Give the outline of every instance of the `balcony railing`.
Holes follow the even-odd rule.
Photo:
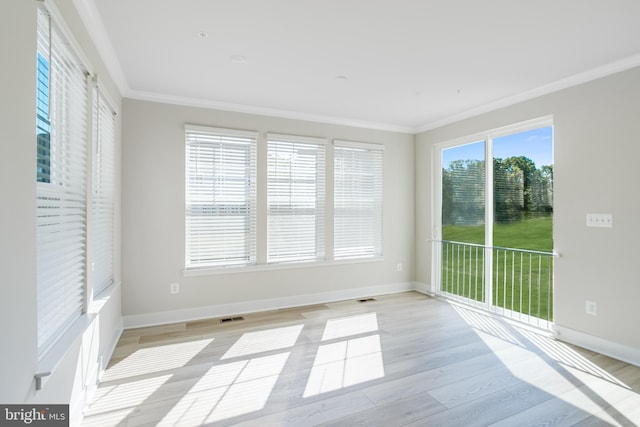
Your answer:
[[[466,303],[483,307],[507,317],[512,318],[545,328],[549,328],[553,319],[553,253],[500,247],[489,247],[482,245],[444,240],[434,242],[434,255],[441,258],[435,265],[441,270],[435,272],[438,293],[452,299],[461,300]],[[487,272],[487,265],[491,265],[491,271]]]

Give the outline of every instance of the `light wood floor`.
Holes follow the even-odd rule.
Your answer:
[[[640,425],[640,368],[553,340],[541,332],[514,325],[479,312],[412,292],[377,297],[369,302],[348,301],[247,315],[241,320],[223,323],[215,319],[124,331],[82,425],[89,426],[168,425],[325,426],[569,426]]]

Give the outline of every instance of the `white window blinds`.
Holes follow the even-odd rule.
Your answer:
[[[341,141],[334,141],[334,259],[341,259],[382,256],[382,212],[383,190],[383,145],[369,144]]]
[[[257,133],[251,132],[186,125],[186,132],[186,268],[255,264],[256,256],[256,155]]]
[[[96,88],[94,92],[94,131],[93,148],[92,219],[91,223],[92,251],[92,259],[91,263],[92,273],[93,294],[97,295],[113,282],[114,230],[115,211],[114,184],[115,114],[100,89]]]
[[[38,350],[41,357],[84,311],[84,302],[86,231],[86,150],[88,109],[87,102],[87,82],[82,65],[44,9],[39,9],[37,31],[37,102],[36,121],[37,143],[37,306]]]
[[[269,134],[267,140],[267,262],[314,261],[324,259],[325,185],[325,159],[326,141],[322,139]]]

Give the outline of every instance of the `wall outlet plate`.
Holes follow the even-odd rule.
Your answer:
[[[595,316],[597,315],[597,304],[595,301],[591,301],[587,300],[586,302],[585,300],[585,310],[587,314]]]
[[[180,291],[179,287],[179,283],[177,282],[175,282],[170,284],[170,293],[173,294],[178,294]]]

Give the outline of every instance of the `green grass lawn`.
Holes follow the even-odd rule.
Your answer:
[[[553,320],[553,257],[501,249],[508,248],[548,252],[553,251],[552,232],[552,217],[530,219],[514,224],[494,224],[494,243],[492,268],[493,278],[492,285],[493,305],[543,319]],[[483,302],[485,297],[484,268],[485,248],[444,243],[442,250],[442,268],[441,287],[443,291]],[[443,240],[484,245],[484,226],[444,226],[443,231]]]

